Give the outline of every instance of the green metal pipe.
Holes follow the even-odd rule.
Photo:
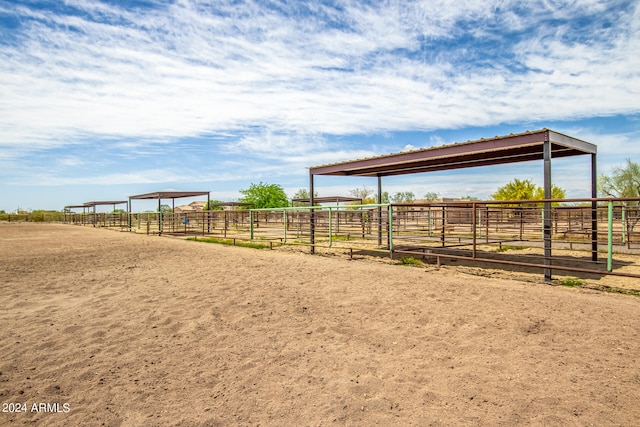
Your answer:
[[[250,210],[250,239],[253,240],[254,238],[254,210]]]
[[[393,253],[393,212],[392,207],[390,204],[387,209],[388,209],[389,229],[389,249],[391,256]]]
[[[607,271],[612,272],[612,254],[613,232],[613,202],[609,200],[608,205],[608,242],[607,265]]]

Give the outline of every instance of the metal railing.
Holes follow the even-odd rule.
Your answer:
[[[588,199],[512,201],[469,201],[438,203],[323,206],[243,210],[221,210],[181,213],[144,212],[140,213],[66,214],[66,223],[112,228],[146,234],[199,235],[248,240],[261,240],[293,245],[305,245],[313,248],[363,250],[394,255],[434,258],[438,264],[445,259],[465,260],[542,269],[549,273],[553,270],[616,275],[640,278],[640,265],[622,271],[615,259],[615,253],[640,254],[640,232],[636,231],[640,216],[640,199]]]

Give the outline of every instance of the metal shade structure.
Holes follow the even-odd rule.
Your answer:
[[[596,180],[596,161],[597,147],[593,144],[563,134],[549,129],[544,128],[539,130],[440,146],[381,156],[318,166],[310,167],[310,203],[314,205],[314,179],[315,175],[341,176],[378,177],[378,200],[381,200],[382,190],[381,177],[409,174],[421,173],[542,160],[544,180],[544,199],[551,199],[551,159],[582,155],[591,155],[591,198],[597,197]],[[544,207],[545,217],[543,226],[545,239],[545,257],[550,263],[551,251],[551,202],[545,202]],[[593,202],[592,225],[592,260],[597,261],[597,224],[595,210],[595,202]],[[311,221],[311,238],[313,243],[315,227],[313,215]],[[551,279],[550,270],[545,272],[545,278]],[[381,242],[381,223],[379,229],[379,245]]]
[[[597,153],[597,147],[593,144],[546,129],[492,138],[440,146],[350,161],[311,167],[310,175],[353,176],[378,177],[438,171],[539,160],[544,160],[544,145],[549,144],[551,157],[555,158]]]
[[[93,208],[95,214],[96,208],[96,206],[109,205],[113,205],[115,211],[115,206],[121,204],[126,204],[128,203],[127,199],[122,201],[94,201],[88,202],[83,205],[87,207],[88,208]]]
[[[68,205],[64,206],[64,208],[65,210],[76,209],[82,208],[84,212],[84,210],[88,207],[87,206],[86,204],[83,204],[79,205]]]
[[[155,192],[147,193],[131,196],[129,198],[129,213],[131,213],[131,200],[151,200],[158,199],[158,212],[160,216],[159,225],[159,233],[162,234],[162,216],[160,215],[161,209],[161,201],[164,199],[172,199],[172,213],[175,209],[175,198],[181,198],[192,197],[207,196],[207,207],[210,202],[210,191],[162,191],[160,192]],[[131,223],[129,222],[129,228],[131,228]],[[130,222],[130,214],[129,216],[129,220]]]
[[[131,196],[129,196],[129,211],[131,211],[131,200],[149,200],[158,199],[158,211],[160,211],[162,199],[172,199],[172,209],[174,209],[175,199],[180,198],[192,197],[207,196],[207,205],[210,200],[210,191],[162,191],[160,192],[154,192],[142,194]]]

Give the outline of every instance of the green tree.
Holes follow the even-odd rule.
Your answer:
[[[428,192],[424,195],[424,199],[425,199],[428,201],[434,201],[440,198],[439,194],[436,192]]]
[[[640,164],[633,162],[629,159],[626,159],[626,165],[622,167],[614,167],[610,176],[604,174],[600,176],[600,193],[605,197],[625,198],[640,197]]]
[[[159,208],[159,211],[163,213],[170,213],[173,211],[170,205],[166,204],[161,204]]]
[[[393,195],[390,199],[393,203],[411,203],[415,200],[415,196],[413,192],[407,191],[409,192],[398,192]]]
[[[222,201],[221,203],[219,200],[209,200],[207,204],[206,203],[203,209],[206,210],[223,210],[223,208],[221,205]]]
[[[606,197],[621,198],[636,198],[640,197],[640,164],[633,162],[627,158],[625,166],[619,167],[614,167],[610,176],[604,174],[600,176],[599,183],[599,190],[602,196]],[[621,201],[625,209],[626,215],[625,214],[627,235],[628,237],[640,219],[640,211],[638,201]]]
[[[373,196],[373,191],[365,186],[361,188],[357,188],[349,190],[349,192],[353,197],[361,199],[363,204],[371,204],[376,203],[376,199]]]
[[[245,196],[239,200],[244,203],[249,203],[251,207],[256,209],[267,208],[275,208],[286,207],[290,204],[286,194],[281,186],[277,184],[269,184],[261,182],[257,184],[252,183],[248,189],[241,189],[240,192]]]
[[[310,199],[310,195],[309,190],[302,188],[296,192],[292,198],[293,199]],[[295,207],[304,206],[308,206],[308,203],[302,202],[292,202],[292,206],[297,206]],[[318,193],[314,191],[314,197],[318,197]]]
[[[544,199],[544,189],[535,184],[530,180],[521,180],[516,178],[512,181],[499,188],[496,192],[490,196],[494,200],[537,200]],[[558,199],[565,199],[565,192],[566,191],[552,184],[551,198]]]

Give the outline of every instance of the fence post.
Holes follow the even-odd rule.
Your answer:
[[[388,237],[389,249],[390,257],[393,258],[393,209],[391,204],[389,204],[388,207],[389,230]]]
[[[476,248],[477,242],[477,225],[476,221],[478,220],[479,216],[478,216],[481,212],[477,210],[477,204],[474,202],[472,202],[472,212],[473,210],[472,217],[472,233],[473,237],[472,256],[475,260],[477,253],[477,246]],[[487,238],[488,236],[488,229],[487,231]],[[481,226],[481,222],[480,220],[480,224]]]
[[[333,208],[329,207],[328,219],[329,223],[329,247],[332,247],[333,235],[332,237],[333,232],[332,227],[332,209]]]
[[[288,215],[287,210],[283,210],[283,216],[284,234],[284,238],[283,242],[286,243],[287,241],[287,219]]]
[[[613,202],[609,199],[608,206],[608,243],[607,266],[607,271],[612,272],[612,249],[613,227]]]
[[[253,240],[254,238],[254,211],[252,210],[250,210],[250,240]]]
[[[627,239],[627,232],[628,230],[626,224],[626,211],[624,203],[621,208],[621,223],[622,239],[621,243],[626,245]]]

